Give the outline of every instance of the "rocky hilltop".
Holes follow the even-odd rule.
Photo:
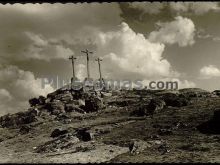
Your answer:
[[[98,91],[87,91],[83,90],[72,91],[65,88],[61,88],[49,94],[45,97],[41,96],[29,100],[30,106],[27,111],[7,115],[0,117],[0,149],[5,152],[0,153],[0,163],[78,163],[101,162],[210,162],[220,162],[220,102],[219,91],[210,92],[197,88],[189,88],[176,91],[142,90]]]

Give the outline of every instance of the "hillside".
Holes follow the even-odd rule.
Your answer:
[[[165,91],[150,91],[146,90],[138,91],[107,91],[103,92],[93,91],[70,91],[66,89],[60,89],[52,93],[48,94],[46,98],[42,96],[35,98],[29,100],[30,107],[27,111],[14,114],[5,115],[0,118],[0,148],[2,152],[0,154],[0,163],[77,163],[100,162],[144,162],[148,163],[177,162],[216,162],[220,163],[220,97],[214,93],[207,92],[200,89],[186,89],[175,92]]]

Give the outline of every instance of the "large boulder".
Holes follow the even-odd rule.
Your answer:
[[[220,109],[217,109],[214,113],[213,117],[210,120],[203,123],[198,126],[197,125],[197,129],[202,133],[207,134],[220,134]]]
[[[92,140],[93,136],[92,135],[87,129],[88,128],[80,128],[75,132],[77,132],[76,136],[79,140],[84,141],[88,141]]]
[[[163,94],[162,98],[166,104],[167,106],[178,107],[187,106],[190,102],[188,98],[182,95],[183,96],[178,96],[175,94],[170,94],[172,93],[164,95]]]
[[[62,129],[56,129],[51,133],[50,137],[54,138],[59,136],[62,135],[69,133],[68,132],[68,130]]]
[[[103,108],[103,103],[102,99],[97,96],[91,95],[92,96],[88,96],[85,100],[85,105],[84,110],[87,112],[95,112]]]
[[[31,106],[35,106],[39,104],[40,103],[39,99],[35,98],[33,98],[29,100],[30,107]]]
[[[39,99],[39,103],[40,105],[44,105],[46,101],[46,98],[43,96],[39,96],[38,101]]]

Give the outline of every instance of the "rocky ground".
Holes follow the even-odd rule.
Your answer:
[[[46,98],[42,96],[29,100],[30,107],[27,111],[14,114],[5,115],[0,118],[0,155],[0,163],[77,163],[100,162],[144,162],[148,163],[179,162],[201,162],[205,163],[220,162],[220,103],[219,90],[211,93],[200,89],[185,89],[177,91],[151,91],[147,90],[137,91],[115,91],[97,92],[71,91],[63,89],[59,89],[53,93],[49,94]]]

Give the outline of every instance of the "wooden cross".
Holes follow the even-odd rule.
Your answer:
[[[73,71],[72,69],[73,73],[73,79],[75,79],[76,78],[75,73],[75,69],[74,62],[77,58],[73,56],[69,57],[69,58],[72,62],[72,67]]]
[[[100,83],[102,80],[102,79],[101,66],[100,61],[102,61],[102,59],[98,58],[94,60],[98,61],[99,69],[100,79]]]
[[[85,51],[81,51],[81,52],[86,54],[87,56],[87,74],[89,80],[90,77],[89,64],[89,53],[92,54],[94,53],[92,52],[91,52],[86,49]]]

